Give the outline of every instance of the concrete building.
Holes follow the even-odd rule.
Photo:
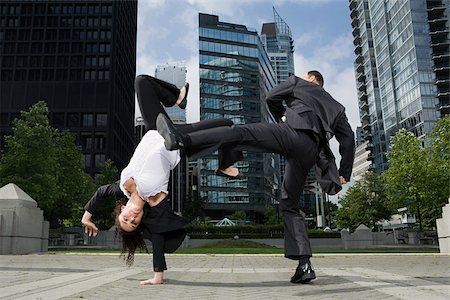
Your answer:
[[[155,72],[155,77],[162,80],[169,82],[175,85],[179,88],[183,87],[186,82],[186,67],[184,62],[178,62],[174,63],[167,63],[163,65],[157,65]],[[176,124],[186,124],[186,110],[183,110],[176,105],[172,107],[166,107],[165,109],[172,121]]]
[[[244,25],[221,22],[218,16],[199,13],[200,78],[200,119],[225,118],[231,119],[235,124],[243,124],[269,121],[269,116],[263,102],[267,91],[275,86],[275,75],[268,56],[261,42],[256,30],[248,28]],[[251,221],[262,221],[263,213],[266,206],[277,201],[276,197],[279,187],[278,159],[275,155],[258,153],[246,152],[244,161],[236,164],[244,174],[245,178],[232,180],[214,175],[215,171],[218,167],[218,160],[215,154],[199,160],[198,197],[204,204],[205,214],[215,219],[221,219],[237,210],[244,210]]]
[[[372,163],[369,159],[370,151],[367,150],[369,142],[370,141],[366,141],[356,147],[355,154],[354,162],[352,172],[352,180],[354,183],[362,179],[365,173],[368,171],[372,168]]]
[[[388,164],[385,154],[389,147],[389,138],[400,129],[405,128],[421,138],[430,131],[441,116],[448,113],[449,95],[449,11],[450,5],[448,0],[400,0],[396,1],[360,0],[350,0],[349,4],[354,40],[356,58],[354,64],[357,83],[359,106],[364,138],[368,141],[367,148],[370,152],[370,158],[377,173],[387,170]]]
[[[100,171],[99,166],[107,159],[111,159],[120,170],[127,164],[134,150],[135,142],[133,134],[135,101],[134,94],[134,85],[136,54],[137,1],[64,0],[50,1],[6,0],[0,2],[0,62],[0,148],[4,148],[4,136],[11,134],[12,120],[20,115],[20,110],[27,110],[40,99],[47,103],[51,125],[56,128],[67,129],[75,135],[77,143],[82,147],[85,163],[85,169],[92,177]]]

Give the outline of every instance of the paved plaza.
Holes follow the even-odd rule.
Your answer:
[[[116,254],[59,254],[6,255],[0,256],[0,299],[372,299],[450,299],[450,256],[437,254],[355,254],[317,255],[312,259],[318,278],[308,285],[292,284],[288,281],[296,266],[294,262],[277,255],[168,255],[167,260],[169,270],[165,273],[166,283],[158,286],[140,286],[139,281],[150,278],[152,274],[151,256],[142,254],[136,256],[135,264],[130,268],[126,267]]]

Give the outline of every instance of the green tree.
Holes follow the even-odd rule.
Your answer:
[[[94,185],[92,179],[83,171],[84,167],[80,148],[75,145],[73,136],[67,132],[61,132],[51,127],[47,116],[48,109],[44,101],[39,101],[27,111],[23,111],[20,118],[13,121],[13,134],[5,138],[5,148],[0,159],[0,185],[2,186],[11,182],[16,184],[37,201],[38,205],[44,212],[45,219],[50,220],[53,228],[61,224],[62,220],[70,218],[75,208],[93,192]]]
[[[335,221],[338,226],[344,228],[348,228],[352,231],[361,224],[365,224],[370,228],[374,228],[376,222],[384,219],[388,219],[391,215],[391,210],[386,201],[383,185],[380,177],[375,172],[369,171],[364,176],[362,180],[355,183],[355,185],[349,188],[346,194],[338,203],[342,206],[336,211]]]
[[[420,230],[422,230],[422,213],[425,207],[423,205],[424,201],[427,197],[426,193],[428,180],[427,169],[428,165],[427,158],[427,152],[422,146],[422,141],[412,133],[404,129],[400,129],[391,139],[391,148],[387,155],[390,165],[389,169],[383,173],[386,188],[387,196],[391,206],[395,209],[406,207],[411,211],[415,213],[418,218],[420,226]]]
[[[442,212],[442,208],[447,202],[450,195],[450,116],[446,116],[438,121],[433,129],[427,137],[430,146],[426,149],[428,157],[428,163],[426,167],[426,183],[422,192],[424,201],[421,205],[422,209],[421,215],[424,227],[430,229],[435,227],[435,222],[436,218],[440,218]]]
[[[278,213],[276,209],[272,206],[267,206],[264,212],[264,223],[267,225],[271,225],[280,224],[280,218]]]
[[[325,216],[327,221],[327,225],[332,223],[336,215],[336,213],[339,207],[338,206],[338,205],[330,201],[326,201],[324,204],[324,206]]]
[[[231,217],[232,220],[246,220],[246,214],[244,210],[238,210],[234,212]]]

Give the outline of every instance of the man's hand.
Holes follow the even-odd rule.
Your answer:
[[[343,176],[340,176],[339,178],[341,186],[342,185],[343,185],[347,183],[347,182]]]
[[[85,227],[85,233],[89,236],[96,236],[98,232],[98,228],[96,226],[91,220],[92,214],[87,211],[85,211],[81,221],[82,223]]]

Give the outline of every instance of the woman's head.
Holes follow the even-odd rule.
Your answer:
[[[127,203],[125,200],[119,200],[116,204],[113,215],[116,221],[116,238],[119,237],[121,241],[122,245],[121,254],[125,261],[128,266],[132,265],[134,261],[134,254],[137,248],[148,252],[143,236],[143,226],[140,222],[142,218],[142,215],[140,215],[139,221],[132,231],[124,230],[119,220],[122,213]],[[130,228],[125,225],[126,229]],[[125,255],[126,251],[128,253]]]
[[[115,214],[116,226],[122,230],[126,232],[131,232],[135,230],[139,225],[142,219],[143,213],[143,207],[136,205],[134,200],[142,201],[137,194],[133,194],[130,200],[125,203],[121,202],[123,204],[116,206],[115,210]],[[137,197],[140,199],[133,199],[133,197]]]

